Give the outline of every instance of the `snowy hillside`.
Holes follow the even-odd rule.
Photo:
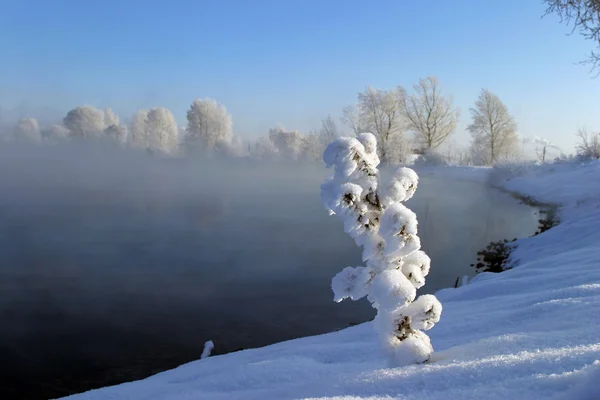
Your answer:
[[[75,400],[140,399],[198,400],[333,399],[458,399],[557,399],[600,400],[600,256],[600,162],[586,164],[548,165],[521,170],[518,176],[499,182],[508,189],[532,196],[541,201],[560,203],[561,224],[533,238],[519,240],[512,258],[520,260],[518,267],[500,274],[480,274],[468,285],[458,289],[445,289],[436,294],[444,306],[443,317],[429,333],[436,352],[431,363],[391,369],[386,368],[374,331],[367,323],[338,332],[281,343],[259,349],[243,351],[196,361],[140,381],[88,392],[68,398]],[[475,174],[480,179],[481,173],[479,169]]]

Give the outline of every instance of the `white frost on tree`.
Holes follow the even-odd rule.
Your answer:
[[[389,355],[391,364],[396,366],[428,361],[433,351],[429,338],[422,330],[430,330],[439,319],[442,311],[441,303],[433,295],[424,295],[415,300],[417,289],[423,286],[430,267],[430,259],[420,248],[420,241],[417,235],[417,219],[415,214],[401,203],[413,197],[418,183],[418,176],[413,170],[402,167],[397,169],[388,183],[380,187],[378,166],[380,161],[377,152],[377,140],[372,133],[362,133],[356,138],[344,137],[336,139],[326,148],[323,158],[328,168],[333,167],[334,175],[321,186],[322,201],[330,214],[337,214],[344,223],[344,229],[363,250],[364,266],[345,268],[332,279],[332,287],[335,301],[339,302],[346,298],[356,300],[366,297],[378,311],[374,324]]]
[[[106,129],[112,126],[119,126],[120,124],[119,117],[113,112],[111,108],[105,108],[104,111],[104,125],[105,129]]]
[[[37,120],[34,118],[21,118],[15,127],[14,132],[14,136],[16,141],[27,143],[41,143],[42,137]]]
[[[287,131],[284,127],[279,126],[269,130],[269,138],[277,149],[280,157],[286,160],[295,161],[299,160],[305,152],[306,139],[304,135],[298,131]]]
[[[129,145],[134,148],[145,149],[152,152],[156,152],[166,154],[172,154],[176,153],[178,144],[178,128],[172,113],[167,109],[162,107],[158,107],[150,110],[140,110],[133,115],[130,122],[128,138]]]
[[[320,161],[325,148],[332,141],[339,137],[337,126],[333,118],[329,115],[325,119],[321,121],[321,127],[319,131],[314,130],[304,137],[304,158],[309,161]]]
[[[208,99],[197,99],[191,105],[187,113],[187,118],[188,124],[186,130],[185,144],[188,151],[193,153],[202,150],[213,150],[219,140],[229,142],[232,137],[232,119],[226,108],[215,100],[206,98]]]
[[[382,162],[392,164],[405,161],[405,154],[401,154],[398,145],[405,142],[404,133],[406,126],[406,122],[401,110],[402,99],[405,95],[404,90],[400,88],[387,91],[369,87],[363,92],[358,94],[358,105],[360,121],[359,126],[368,130],[375,135],[379,144],[379,151]],[[403,149],[408,148],[404,144]]]
[[[319,131],[319,142],[323,144],[324,148],[332,141],[336,139],[336,138],[340,136],[338,130],[337,126],[333,118],[329,114],[321,123],[321,128]]]
[[[173,154],[177,151],[178,141],[178,128],[175,120],[172,114],[168,109],[162,107],[158,107],[150,110],[147,116],[146,124],[147,126],[150,148],[151,150],[168,154]]]
[[[44,130],[43,135],[46,142],[50,144],[56,144],[63,143],[69,140],[69,130],[62,125],[54,124]]]
[[[322,156],[325,146],[323,146],[320,137],[320,133],[312,130],[309,134],[305,136],[304,141],[304,150],[303,148],[304,158],[308,161],[320,161],[322,158]]]
[[[127,132],[126,127],[121,125],[114,124],[108,126],[103,133],[106,138],[110,139],[119,143],[123,143],[125,140]]]
[[[577,155],[582,159],[600,159],[600,133],[596,132],[591,132],[584,128],[580,128],[576,134],[579,139],[579,141],[576,147]]]
[[[106,127],[105,122],[105,113],[102,111],[90,106],[81,106],[69,111],[63,121],[64,126],[70,131],[70,136],[81,138],[91,138],[100,136]]]
[[[363,126],[363,121],[361,120],[360,113],[358,107],[351,105],[352,106],[347,106],[343,108],[342,113],[341,122],[345,125],[349,127],[354,135],[357,135],[366,130],[366,127]]]
[[[404,134],[407,127],[407,121],[402,111],[402,106],[406,93],[401,87],[387,91],[368,87],[365,91],[358,94],[358,104],[354,106],[348,106],[343,109],[342,123],[351,128],[353,134],[357,135],[361,132],[370,131],[375,135],[379,143],[378,150],[382,162],[389,164],[396,164],[406,162],[411,152],[410,146]]]
[[[277,159],[278,155],[278,150],[269,137],[259,137],[256,141],[250,148],[250,156],[254,159],[264,161],[271,161]]]
[[[247,147],[240,136],[234,136],[229,140],[223,139],[219,139],[215,144],[215,151],[219,156],[227,158],[242,158],[248,156],[248,152]]]
[[[455,131],[459,112],[454,106],[451,98],[443,96],[441,92],[441,87],[437,78],[433,77],[419,80],[418,84],[414,85],[414,94],[400,97],[403,113],[408,122],[408,129],[414,133],[417,141],[422,149],[429,151],[438,147]]]
[[[517,124],[505,105],[498,96],[484,88],[475,104],[475,108],[471,108],[472,122],[467,129],[471,133],[474,156],[475,159],[480,158],[480,164],[493,165],[499,161],[513,157],[518,151]]]
[[[140,149],[145,149],[149,147],[149,140],[147,137],[147,119],[149,111],[144,109],[141,109],[134,113],[129,122],[127,141],[130,147]]]

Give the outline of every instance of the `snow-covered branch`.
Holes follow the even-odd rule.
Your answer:
[[[328,168],[333,167],[334,175],[320,186],[323,203],[330,214],[337,214],[343,222],[345,230],[363,250],[363,259],[365,266],[347,267],[333,278],[332,285],[335,301],[339,302],[346,298],[354,300],[366,297],[378,311],[375,324],[393,365],[403,365],[428,361],[433,351],[429,338],[422,330],[429,330],[439,320],[442,309],[440,302],[433,295],[424,295],[415,300],[417,289],[423,286],[430,267],[430,259],[420,248],[420,241],[417,235],[417,219],[415,214],[401,203],[413,197],[418,184],[418,176],[413,170],[401,167],[397,169],[387,184],[380,187],[376,137],[370,133],[362,133],[355,138],[345,137],[336,139],[326,148],[323,158]]]

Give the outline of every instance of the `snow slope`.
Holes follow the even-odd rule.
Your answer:
[[[600,162],[586,164],[547,165],[519,170],[518,176],[496,182],[508,189],[532,196],[542,201],[560,203],[561,224],[536,237],[519,240],[512,258],[520,260],[518,267],[500,274],[479,274],[469,285],[456,289],[444,289],[436,294],[444,308],[441,321],[429,332],[436,352],[432,363],[387,369],[380,352],[375,332],[368,323],[325,335],[310,337],[197,361],[143,380],[68,397],[74,400],[143,399],[197,400],[274,399],[417,399],[421,400],[438,399],[511,399],[600,400],[600,256]]]

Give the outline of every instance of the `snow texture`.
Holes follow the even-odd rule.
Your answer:
[[[532,196],[541,201],[559,203],[561,224],[537,236],[518,240],[513,257],[520,261],[516,268],[497,274],[483,273],[461,288],[440,290],[436,295],[444,304],[444,318],[428,332],[437,347],[430,362],[389,369],[381,355],[379,342],[372,326],[380,321],[370,322],[328,334],[298,339],[261,348],[242,351],[190,363],[143,380],[71,396],[71,400],[289,400],[293,399],[346,400],[448,400],[525,400],[538,399],[561,400],[600,400],[600,228],[600,161],[586,164],[566,164],[531,167],[517,176],[499,183],[508,189]],[[459,179],[469,179],[469,168],[461,168]],[[473,179],[480,180],[481,169],[472,168]],[[427,297],[412,304],[426,307]],[[450,172],[458,175],[458,168]]]

